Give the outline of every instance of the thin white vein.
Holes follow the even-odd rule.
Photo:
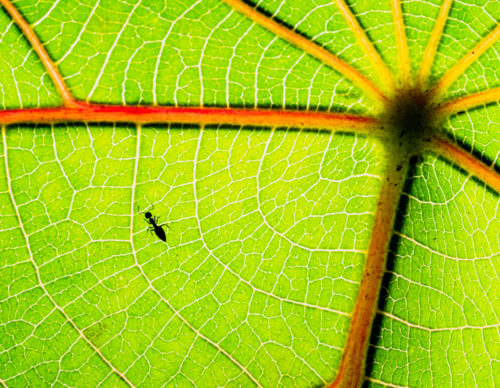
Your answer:
[[[109,374],[105,376],[104,376],[99,382],[96,386],[96,388],[99,388],[103,386],[103,385],[108,383],[108,377],[111,375]]]
[[[121,96],[122,98],[122,103],[123,105],[127,105],[127,100],[126,95],[127,97],[126,81],[130,78],[128,74],[135,59],[136,55],[137,55],[142,52],[141,51],[143,47],[141,45],[140,47],[136,47],[133,54],[131,55],[127,61],[127,64],[124,71],[124,79],[123,83]],[[142,91],[141,93],[141,99],[142,97]]]
[[[304,302],[296,301],[281,297],[261,289],[257,288],[249,281],[243,278],[237,273],[219,259],[208,246],[204,238],[203,230],[201,226],[200,219],[198,212],[198,200],[196,186],[196,165],[198,158],[198,151],[201,144],[201,140],[203,132],[203,128],[200,129],[200,135],[195,153],[194,164],[193,180],[194,200],[196,205],[195,208],[195,215],[200,233],[200,239],[208,253],[221,265],[228,271],[235,276],[242,282],[249,286],[254,291],[280,301],[314,309],[321,310],[349,317],[352,315],[342,311],[335,310],[325,307],[314,305]]]
[[[54,125],[51,125],[51,131],[53,146],[53,150],[55,158],[56,161],[60,169],[63,176],[67,183],[75,194],[76,190],[72,184],[69,178],[66,174],[65,170],[62,165],[60,158],[59,159],[57,148],[55,136]],[[73,198],[72,201],[73,203]]]
[[[286,73],[284,73],[283,78],[281,83],[282,91],[282,102],[281,100],[282,107],[286,107],[287,105],[286,98],[287,100],[287,86],[288,78],[289,76],[293,76],[293,72],[295,71],[295,67],[299,65],[302,58],[306,57],[307,55],[306,53],[302,53],[298,59],[296,60],[294,64],[287,69]],[[308,101],[306,105],[306,109],[309,110],[309,104],[311,92],[311,85],[310,87],[309,85],[307,96],[308,94]],[[310,85],[313,81],[313,78],[310,82]],[[318,68],[319,69],[321,68],[321,64]]]
[[[263,162],[273,135],[276,130],[272,129],[271,134],[267,142],[261,158],[259,164],[259,166],[256,177],[257,195],[256,194],[258,212],[262,219],[264,223],[273,233],[289,243],[290,244],[295,247],[309,252],[326,252],[330,253],[333,252],[356,253],[361,253],[365,254],[366,252],[361,250],[349,249],[337,249],[315,248],[310,248],[298,243],[293,241],[284,234],[276,230],[267,220],[266,216],[262,213],[261,208],[260,193],[261,191],[259,177],[261,174]]]
[[[401,238],[402,238],[427,251],[437,256],[456,261],[466,261],[487,260],[491,260],[491,254],[490,256],[470,258],[462,258],[450,256],[443,253],[435,250],[426,245],[425,245],[414,239],[408,236],[397,231],[394,231],[394,234]]]
[[[128,306],[110,313],[98,307],[98,305],[94,305],[101,316],[109,319],[113,319],[113,317],[122,315],[128,313]],[[101,347],[113,346],[113,342],[118,339],[122,342],[127,343],[128,347],[132,349],[132,345],[129,342],[129,340],[123,337],[119,339],[119,335],[125,331],[123,327],[120,332],[109,336],[109,337],[106,341],[102,343]],[[145,287],[138,296],[131,300],[130,305],[134,305],[148,292],[149,288]],[[137,280],[143,276],[139,273],[130,279],[127,287],[134,283]],[[114,292],[117,290],[107,287],[103,288],[108,292]],[[97,322],[91,323],[83,329],[86,330],[88,329]]]
[[[231,11],[214,26],[211,30],[208,36],[206,36],[204,40],[204,44],[201,50],[200,58],[198,63],[196,66],[198,69],[198,73],[200,80],[200,97],[199,102],[200,100],[201,105],[204,105],[204,78],[202,72],[202,63],[205,56],[205,52],[208,45],[214,33],[219,30],[220,26],[226,22],[232,14],[232,11]]]
[[[376,384],[383,385],[384,387],[397,388],[409,388],[408,386],[404,386],[396,385],[389,383],[376,379],[370,377],[366,377],[365,380]]]
[[[17,206],[16,205],[12,188],[12,183],[8,166],[7,149],[7,142],[5,125],[1,127],[3,144],[5,171],[10,199],[14,208],[19,226],[22,232],[31,262],[35,270],[37,281],[44,293],[54,306],[65,318],[74,330],[78,333],[79,337],[83,339],[108,366],[108,367],[126,383],[133,388],[133,384],[118,370],[112,364],[91,341],[87,339],[83,333],[66,313],[55,301],[45,287],[42,281],[39,269],[34,259],[33,252],[32,252],[28,237]]]
[[[309,30],[309,24],[311,19],[318,18],[314,14],[322,11],[324,8],[329,15],[333,14],[331,11],[332,5],[331,1],[321,5],[317,4],[302,16],[302,18],[297,21],[293,27],[293,31],[299,32],[302,30]],[[328,28],[329,27],[325,26],[324,30],[315,36],[312,36],[311,39],[314,43],[317,39],[317,38],[327,32]],[[279,10],[276,10],[274,17],[278,14]]]
[[[60,2],[59,0],[56,0],[51,6],[49,10],[45,13],[46,14],[34,23],[33,22],[32,26],[35,27],[42,22],[48,17],[49,17],[52,12]]]
[[[151,282],[151,281],[144,271],[137,258],[135,245],[133,237],[133,219],[134,213],[135,189],[137,181],[138,162],[140,153],[141,126],[138,126],[137,133],[136,160],[134,170],[131,201],[130,219],[130,241],[135,262],[145,280],[148,284],[149,288],[167,305],[174,314],[177,317],[191,330],[198,336],[222,353],[247,375],[257,386],[261,386],[258,382],[243,365],[241,365],[238,361],[215,342],[205,336],[187,321],[155,287]]]
[[[430,328],[413,323],[396,316],[390,313],[383,311],[378,310],[377,313],[389,318],[397,321],[405,325],[410,327],[428,332],[440,332],[457,331],[461,331],[470,329],[475,330],[481,330],[495,328],[497,329],[500,328],[500,323],[496,324],[477,326],[472,325],[468,325],[453,327],[448,327]]]
[[[311,100],[313,92],[314,84],[316,80],[325,65],[322,64],[318,66],[317,67],[314,73],[311,77],[308,88],[308,96],[306,105],[308,110],[311,108]],[[297,62],[298,63],[305,55],[302,55]],[[317,106],[319,105],[317,102]],[[335,88],[332,89],[335,90]],[[323,91],[320,92],[323,93]],[[331,107],[332,106],[328,107],[331,108]]]
[[[161,46],[160,51],[157,57],[153,77],[152,93],[153,95],[153,104],[157,106],[157,92],[156,92],[158,81],[158,77],[161,60],[165,46],[166,41],[170,35],[174,27],[179,20],[183,20],[185,15],[199,4],[200,4],[201,0],[198,0],[184,11],[177,19],[172,22],[165,36],[161,42]]]
[[[71,53],[80,40],[88,25],[100,3],[100,0],[96,2],[96,3],[92,9],[87,19],[83,25],[77,36],[75,40],[69,48],[62,57],[55,62],[56,66],[57,65],[63,61],[64,61],[67,56]]]
[[[137,8],[141,3],[139,0],[134,6],[131,11],[130,11],[126,20],[123,24],[112,45],[109,49],[105,58],[105,59],[93,86],[88,95],[87,101],[91,99],[98,85],[111,56],[117,44],[126,28],[129,24],[131,18]]]
[[[190,357],[189,356],[193,348],[195,341],[193,341],[190,346],[188,350],[185,351],[186,357],[184,357],[179,367],[177,372],[170,377],[162,386],[163,387],[168,387],[173,385],[172,382],[178,375],[180,375],[185,378],[190,382],[193,387],[196,387],[196,382],[192,380],[189,376],[189,375],[182,371],[185,363]],[[215,358],[210,362],[214,362]],[[208,367],[209,365],[205,366]]]
[[[455,201],[456,197],[462,193],[463,192],[465,192],[465,187],[470,179],[472,179],[473,175],[469,173],[467,177],[464,180],[462,184],[460,189],[455,190],[452,196],[440,202],[434,201],[428,201],[422,200],[422,199],[412,195],[409,193],[403,193],[403,195],[405,195],[410,199],[415,201],[421,204],[426,204],[435,206],[442,205],[447,205],[450,203]],[[434,173],[436,173],[436,170],[434,166]],[[441,192],[444,196],[445,194],[442,190]]]
[[[21,108],[22,109],[24,107],[21,95],[20,90],[18,86],[20,83],[18,82],[16,77],[14,68],[11,68],[11,73],[15,86],[15,88],[17,96],[19,103],[19,108]]]
[[[127,372],[132,369],[144,358],[148,364],[149,369],[147,370],[151,370],[154,368],[151,364],[147,356],[146,355],[149,350],[153,348],[153,352],[154,351],[153,347],[156,341],[160,340],[162,335],[165,331],[169,329],[169,325],[171,324],[172,320],[176,318],[175,314],[173,314],[168,321],[166,321],[161,330],[158,330],[158,333],[151,339],[150,343],[143,349],[141,353],[136,353],[136,360],[127,368]],[[145,373],[143,380],[137,384],[138,386],[145,385],[144,381],[147,377]],[[159,303],[163,303],[164,302],[160,299],[156,305],[152,309],[152,310],[157,307]],[[172,374],[172,376],[171,379],[177,374]],[[163,385],[167,387],[168,382]],[[181,370],[181,368],[178,369]]]
[[[463,309],[463,305],[455,300],[453,297],[449,295],[445,292],[437,288],[424,284],[420,283],[398,273],[387,271],[392,277],[402,279],[410,284],[417,286],[417,287],[426,289],[438,294],[447,300],[448,300],[457,307],[457,311],[459,311],[464,321],[467,321],[467,318]],[[484,314],[483,317],[484,319]]]
[[[16,319],[10,320],[9,324],[16,324],[21,323],[25,325],[30,328],[30,333],[26,328],[25,337],[21,341],[17,341],[13,342],[11,347],[2,347],[2,353],[8,354],[15,349],[23,346],[32,339],[34,334],[38,328],[45,324],[45,322],[51,319],[52,315],[56,310],[55,306],[52,310],[48,311],[44,311],[44,315],[36,324],[30,321],[22,319]],[[42,292],[36,300],[31,299],[30,302],[33,306],[37,305],[45,296]],[[8,380],[16,379],[14,378],[19,375],[23,375],[26,371],[19,370],[18,374],[9,376]]]
[[[281,39],[276,36],[268,43],[266,47],[264,47],[260,56],[257,62],[254,74],[254,107],[257,108],[259,104],[259,80],[266,79],[267,75],[259,76],[260,68],[266,58],[266,55],[269,49],[273,44]],[[267,99],[266,103],[273,105],[272,97]]]
[[[251,29],[257,24],[250,24],[246,31],[241,33],[239,37],[235,43],[231,48],[232,49],[232,53],[228,63],[225,80],[226,86],[226,94],[225,92],[226,100],[226,106],[228,107],[230,106],[229,97],[231,96],[230,89],[230,73],[233,68],[233,60],[238,57],[236,53],[238,49],[241,42],[250,35]],[[241,20],[246,20],[243,16]],[[231,13],[235,12],[231,10]]]
[[[327,381],[313,368],[309,364],[304,358],[299,356],[292,346],[286,346],[282,344],[277,343],[271,340],[263,340],[260,334],[255,331],[253,327],[249,325],[248,328],[252,333],[255,337],[260,339],[261,343],[257,352],[264,351],[269,359],[273,361],[274,367],[278,370],[280,370],[280,366],[276,361],[276,357],[270,354],[266,346],[268,344],[272,344],[272,345],[288,349],[296,358],[301,361],[316,375],[317,379],[321,381],[326,385]],[[333,347],[335,349],[342,350],[344,349]],[[283,313],[280,307],[281,315]],[[253,300],[253,296],[249,299]],[[251,315],[257,315],[255,314],[250,314]]]

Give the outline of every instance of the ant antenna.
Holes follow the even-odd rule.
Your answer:
[[[152,204],[150,206],[152,211],[153,209],[154,211],[154,204]],[[137,207],[138,208],[138,212],[141,213],[139,204]],[[148,209],[147,207],[146,209]],[[145,210],[144,212],[146,212]]]

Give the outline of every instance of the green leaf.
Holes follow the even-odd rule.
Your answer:
[[[347,6],[361,28],[359,32],[334,1],[277,0],[249,3],[258,13],[296,35],[291,40],[221,0],[175,1],[19,0],[12,3],[31,27],[51,59],[45,60],[9,9],[9,1],[0,0],[0,109],[0,383],[7,387],[56,385],[79,386],[314,386],[348,382],[341,359],[349,357],[348,345],[359,342],[367,368],[360,371],[364,385],[405,387],[492,386],[500,384],[500,205],[498,184],[500,164],[500,44],[495,39],[439,93],[434,88],[499,25],[500,6],[494,1],[452,2],[448,15],[440,16],[440,1],[348,1]],[[146,121],[126,115],[144,106],[228,108],[237,121],[206,122],[186,119]],[[370,121],[366,127],[311,125],[271,119],[263,125],[248,125],[248,114],[261,111],[339,114]],[[357,310],[366,304],[360,286],[366,277],[383,277],[382,286],[370,291],[376,302],[369,345],[359,331],[350,332]],[[438,20],[446,21],[423,91],[416,80]],[[49,65],[57,67],[61,79],[86,115],[57,118],[53,107],[73,113]],[[393,13],[395,5],[401,9],[411,79],[404,81],[405,65]],[[308,49],[319,46],[351,67],[344,72]],[[369,275],[374,244],[381,246],[386,269]],[[122,107],[111,119],[86,109],[99,105]],[[166,242],[160,240],[145,215],[149,210],[166,233]],[[392,199],[383,199],[388,182],[400,173]],[[379,218],[386,216],[390,234],[378,238]],[[360,76],[388,99],[382,103],[360,80]],[[448,154],[435,145],[438,138],[454,148]],[[459,109],[445,111],[457,98],[467,102]],[[47,116],[27,120],[41,111]],[[366,33],[366,46],[359,40]]]

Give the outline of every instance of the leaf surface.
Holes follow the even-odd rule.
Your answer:
[[[235,8],[236,1],[16,1],[12,3],[48,53],[48,63],[4,1],[0,13],[0,120],[2,124],[0,177],[0,382],[6,386],[42,385],[97,386],[311,386],[335,384],[350,386],[350,348],[360,348],[365,360],[356,368],[366,386],[495,386],[500,375],[500,277],[500,140],[498,6],[495,2],[451,2],[448,13],[437,1],[269,1],[249,4],[264,21]],[[147,122],[144,107],[203,107],[191,121],[190,111]],[[406,96],[421,98],[423,119],[401,114]],[[372,305],[363,300],[365,279],[381,277],[383,287],[371,287]],[[149,210],[166,232],[166,242],[160,241],[145,216]],[[356,328],[357,312],[368,308],[367,336]],[[259,125],[249,117],[263,111],[279,112]],[[423,84],[416,82],[425,57],[432,58]],[[370,273],[377,249],[381,252],[378,272]],[[435,55],[427,51],[434,36],[437,43]],[[203,118],[212,111],[221,121]],[[54,106],[67,116],[56,119]],[[288,112],[309,114],[300,120]],[[122,111],[103,112],[114,105]],[[443,20],[442,33],[434,28]],[[61,90],[69,90],[70,102]]]

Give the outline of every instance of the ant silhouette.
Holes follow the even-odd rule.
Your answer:
[[[166,242],[166,234],[163,228],[164,224],[168,229],[169,227],[167,223],[166,223],[159,225],[158,224],[159,217],[157,216],[153,216],[151,212],[147,211],[143,213],[148,224],[148,232],[154,232],[159,239],[165,242]],[[154,210],[154,204],[151,209]],[[139,205],[138,207],[138,211],[140,212]]]

